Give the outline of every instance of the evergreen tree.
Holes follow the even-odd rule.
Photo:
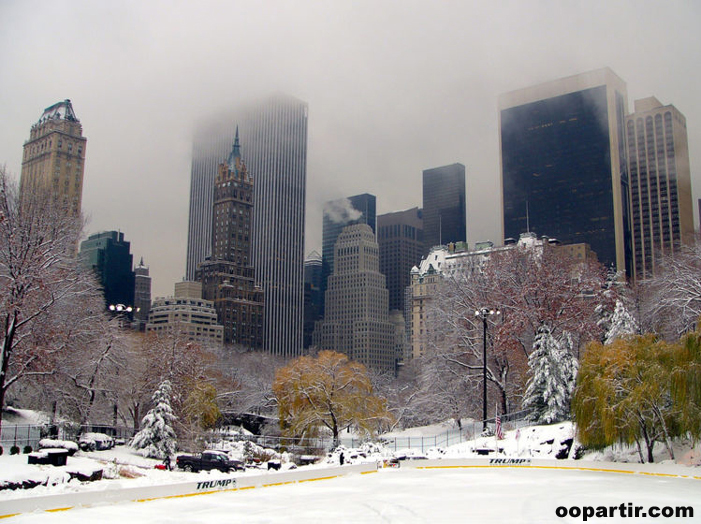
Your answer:
[[[639,328],[636,320],[629,312],[621,300],[618,299],[607,331],[604,343],[609,344],[617,338],[621,336],[638,334]]]
[[[169,380],[164,380],[154,393],[152,398],[154,406],[142,420],[142,428],[132,440],[131,447],[138,450],[141,455],[152,458],[165,459],[172,456],[177,448],[176,436],[172,424],[176,418],[170,405],[171,389],[171,384]]]
[[[569,351],[561,348],[560,344],[553,336],[549,328],[545,325],[540,327],[533,344],[533,350],[529,358],[529,365],[531,376],[528,382],[523,404],[523,408],[532,410],[528,418],[539,424],[548,424],[567,419],[569,415],[569,405],[577,370],[577,362]]]

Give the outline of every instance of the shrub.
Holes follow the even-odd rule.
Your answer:
[[[0,456],[2,455],[4,451],[2,446],[0,446]]]
[[[14,445],[13,445],[10,450],[10,454],[13,455],[18,455],[20,450],[18,446]]]
[[[23,454],[27,454],[32,453],[33,450],[32,447],[33,446],[27,445],[23,447]]]

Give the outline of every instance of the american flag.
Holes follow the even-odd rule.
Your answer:
[[[504,439],[504,435],[502,429],[501,420],[499,415],[497,413],[495,422],[496,426],[496,437],[499,441],[500,440]]]

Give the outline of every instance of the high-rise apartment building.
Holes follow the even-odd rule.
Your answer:
[[[322,282],[321,289],[322,299],[321,314],[324,315],[324,303],[328,277],[334,272],[334,248],[339,235],[346,226],[360,223],[369,225],[374,234],[376,230],[376,196],[367,193],[325,202],[323,212],[322,235]]]
[[[106,307],[121,305],[134,308],[135,304],[135,275],[133,269],[133,258],[130,252],[130,242],[124,240],[124,233],[116,231],[107,231],[91,235],[80,244],[79,258],[84,265],[94,271],[103,289]]]
[[[377,370],[395,372],[399,356],[395,347],[396,327],[389,319],[388,292],[385,286],[385,277],[379,271],[379,248],[373,231],[368,224],[357,224],[346,227],[339,236],[335,248],[335,261],[333,274],[329,276],[326,294],[326,311],[324,320],[319,322],[314,333],[314,341],[319,349],[328,349],[345,353],[351,359]]]
[[[655,97],[634,101],[635,112],[627,117],[626,126],[630,179],[630,201],[635,279],[653,276],[658,256],[674,252],[682,243],[690,241],[694,234],[692,196],[687,133],[685,117],[672,105],[663,106]]]
[[[389,292],[389,310],[398,310],[404,315],[404,310],[406,289],[410,286],[411,282],[410,272],[413,267],[419,264],[424,253],[422,209],[413,208],[408,210],[384,214],[377,217],[377,238],[380,256],[380,272],[385,275],[387,288]]]
[[[467,240],[466,229],[466,199],[465,166],[459,163],[423,170],[423,218],[424,240],[424,254],[428,253],[432,247],[457,242],[463,242]]]
[[[263,348],[276,354],[291,356],[299,354],[302,349],[304,234],[307,136],[307,104],[292,97],[277,95],[261,103],[249,105],[227,114],[220,114],[202,124],[195,133],[193,151],[186,277],[194,280],[196,268],[210,255],[214,181],[221,158],[226,158],[238,124],[241,132],[241,145],[246,154],[247,167],[255,181],[254,190],[255,204],[251,238],[251,262],[256,272],[256,282],[263,288],[265,299]]]
[[[625,116],[627,112],[626,84],[608,68],[604,68],[504,94],[500,98],[501,179],[503,194],[503,229],[505,238],[517,239],[523,233],[531,231],[555,238],[564,244],[589,243],[601,263],[633,275],[628,194],[628,171],[625,146]]]
[[[24,195],[28,192],[41,191],[49,192],[57,202],[75,216],[80,215],[81,209],[85,157],[87,139],[82,136],[82,126],[76,116],[70,100],[68,99],[46,108],[38,121],[32,126],[29,139],[24,145],[20,185],[20,195]]]
[[[134,268],[135,280],[134,305],[134,319],[139,330],[143,331],[148,320],[151,306],[151,284],[152,280],[150,274],[149,267],[145,266],[142,257],[139,265]]]
[[[220,322],[224,327],[224,343],[235,344],[251,349],[260,349],[263,345],[263,289],[256,284],[254,270],[250,261],[250,252],[254,203],[254,184],[242,159],[238,131],[232,149],[226,162],[220,163],[215,183],[213,202],[212,239],[212,255],[200,264],[196,273],[198,281],[202,282],[203,299],[213,301]]]

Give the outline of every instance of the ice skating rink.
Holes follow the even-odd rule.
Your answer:
[[[701,522],[701,480],[639,474],[530,468],[467,468],[421,469],[383,469],[371,474],[357,474],[326,480],[143,502],[130,502],[48,513],[42,512],[20,515],[7,519],[8,524],[40,523],[45,524],[72,523],[128,524],[145,523],[267,523],[453,523],[549,523],[584,522],[583,513],[572,518],[570,508],[624,506],[627,511],[640,505],[646,513],[653,507],[692,507],[694,517],[662,518],[622,516],[619,510],[605,518],[588,518],[587,522]],[[561,517],[556,514],[559,508],[567,508],[567,516]]]

